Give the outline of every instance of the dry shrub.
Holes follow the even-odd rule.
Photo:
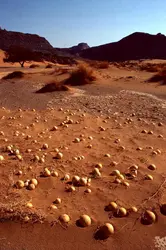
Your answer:
[[[11,79],[16,79],[23,78],[24,77],[24,73],[20,71],[15,71],[11,73],[10,73],[2,78],[2,79],[6,80]]]
[[[8,205],[1,205],[0,208],[0,222],[11,221],[23,222],[25,221],[25,217],[28,216],[30,220],[30,222],[35,223],[41,223],[45,221],[45,214],[37,210],[29,211],[21,206],[15,207]]]
[[[82,85],[89,84],[96,80],[96,75],[95,77],[93,69],[88,66],[89,65],[81,64],[83,65],[79,65],[77,69],[71,72],[69,78],[65,80],[65,84],[73,86],[77,86]]]
[[[89,63],[90,66],[95,68],[98,69],[108,69],[110,64],[108,61],[93,61]]]
[[[35,92],[38,93],[45,93],[49,92],[62,91],[68,91],[70,90],[68,86],[67,86],[62,83],[57,82],[53,81],[54,82],[48,83],[43,87],[37,91]]]
[[[28,67],[31,68],[36,68],[41,67],[37,64],[32,64]]]
[[[48,69],[48,68],[52,68],[54,66],[51,64],[47,64],[45,68]]]
[[[166,64],[164,63],[158,64],[146,63],[148,64],[144,64],[140,65],[140,70],[143,70],[149,72],[153,72],[151,73],[156,72],[157,72],[161,71],[166,68]]]
[[[161,70],[156,74],[149,79],[148,82],[161,82],[161,85],[166,85],[166,67]]]

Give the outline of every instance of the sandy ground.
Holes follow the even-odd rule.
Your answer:
[[[68,75],[52,74],[52,69],[47,70],[42,66],[34,72],[26,68],[27,75],[21,80],[7,81],[1,80],[0,89],[0,107],[0,123],[1,131],[0,135],[1,149],[1,154],[4,158],[0,165],[0,215],[0,249],[4,250],[63,249],[76,249],[80,250],[91,249],[99,249],[103,250],[118,249],[130,250],[137,249],[166,249],[166,245],[162,247],[161,242],[164,242],[166,235],[166,218],[160,211],[160,205],[166,202],[165,190],[166,186],[165,161],[166,131],[166,87],[144,83],[152,74],[111,67],[109,70],[102,70],[98,72],[98,79],[96,83],[91,85],[73,88],[69,92],[37,94],[34,92],[39,89],[48,81],[53,79],[62,80]],[[106,240],[96,240],[94,236],[97,229],[107,221],[115,227],[115,233]],[[70,181],[74,175],[91,178],[90,186],[78,186],[74,192],[65,191],[71,186]],[[122,218],[117,218],[114,213],[106,211],[105,208],[111,201],[115,201],[119,207],[127,208],[128,214]],[[19,180],[24,180],[35,178],[39,181],[37,187],[31,191],[25,188],[17,189],[14,185]],[[141,220],[142,215],[146,209],[153,211],[156,215],[156,222],[150,225],[142,225]],[[90,216],[92,220],[92,225],[86,228],[79,228],[76,223],[82,213]],[[112,171],[116,169],[120,170],[130,187],[115,183],[115,176],[111,176]],[[7,146],[12,144],[19,150],[23,160],[19,161],[16,156],[4,150]],[[138,167],[138,175],[131,180],[128,175],[129,167],[135,163]],[[102,163],[101,177],[95,178],[91,173],[97,163]],[[59,177],[43,177],[42,173],[46,167],[51,171],[57,170]],[[64,213],[70,215],[70,222],[66,224],[59,222],[59,216]],[[62,201],[55,210],[50,209],[50,205],[59,197]],[[73,119],[72,123],[65,127],[60,124],[68,118]],[[64,157],[60,160],[55,159],[57,147]],[[43,163],[33,161],[35,155],[45,159]],[[147,169],[150,164],[156,164],[156,170]],[[153,175],[153,180],[144,180],[147,174]],[[137,206],[138,212],[130,212],[131,206]],[[9,68],[2,70],[3,74],[14,70]],[[62,178],[67,174],[71,177],[67,182]],[[27,208],[26,206],[27,202],[32,202],[33,208]],[[72,142],[76,138],[84,138],[78,143]],[[41,149],[44,143],[48,143],[48,149]],[[54,126],[58,126],[58,131],[50,131]],[[152,131],[152,134],[142,133],[142,130]],[[85,193],[87,188],[91,189],[91,193]],[[27,215],[30,222],[24,222]],[[23,171],[21,175],[17,175],[19,170]],[[110,153],[110,158],[104,155]],[[159,149],[158,154],[153,153]],[[163,126],[158,126],[161,121]],[[29,148],[32,152],[26,152]],[[84,155],[84,159],[78,158]],[[59,108],[64,108],[60,112]],[[113,166],[114,161],[117,165]]]

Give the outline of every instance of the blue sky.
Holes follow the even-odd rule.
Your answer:
[[[81,42],[87,42],[90,46],[94,46],[119,40],[124,37],[136,31],[140,31],[155,34],[160,32],[166,35],[166,0],[0,0],[0,26],[8,30],[21,31],[21,32],[38,34],[45,37],[54,47],[67,47],[75,45]]]

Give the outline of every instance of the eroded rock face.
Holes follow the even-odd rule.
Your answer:
[[[161,59],[166,59],[166,53],[164,48],[166,47],[166,36],[165,36],[161,34],[153,35],[146,33],[140,32],[136,32],[124,38],[117,42],[110,43],[94,47],[84,50],[79,55],[85,58],[97,60],[116,61],[136,60],[143,59],[156,59],[154,58]]]
[[[19,32],[8,31],[1,29],[0,30],[0,49],[5,50],[12,46],[18,46],[26,48],[32,50],[41,51],[45,51],[53,49],[53,48],[49,42],[43,37],[41,37],[35,34],[26,34]]]

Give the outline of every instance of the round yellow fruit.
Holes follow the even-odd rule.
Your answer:
[[[24,187],[24,182],[22,180],[18,180],[16,183],[16,187],[20,189]]]
[[[36,187],[38,184],[38,183],[37,179],[34,178],[30,180],[30,183],[34,184]]]
[[[108,211],[115,211],[118,207],[117,203],[115,202],[110,202],[107,207]]]
[[[81,216],[80,217],[79,222],[80,226],[85,227],[87,227],[91,225],[91,218],[87,215],[83,215]]]
[[[59,218],[60,221],[64,223],[68,223],[70,220],[70,219],[69,215],[65,214],[62,214]]]
[[[114,234],[114,228],[112,224],[110,223],[106,223],[102,226],[101,226],[98,232],[100,234],[101,234],[103,239],[105,239],[109,237],[110,235]]]
[[[37,187],[35,185],[31,183],[32,184],[29,184],[28,188],[29,190],[33,190]]]

